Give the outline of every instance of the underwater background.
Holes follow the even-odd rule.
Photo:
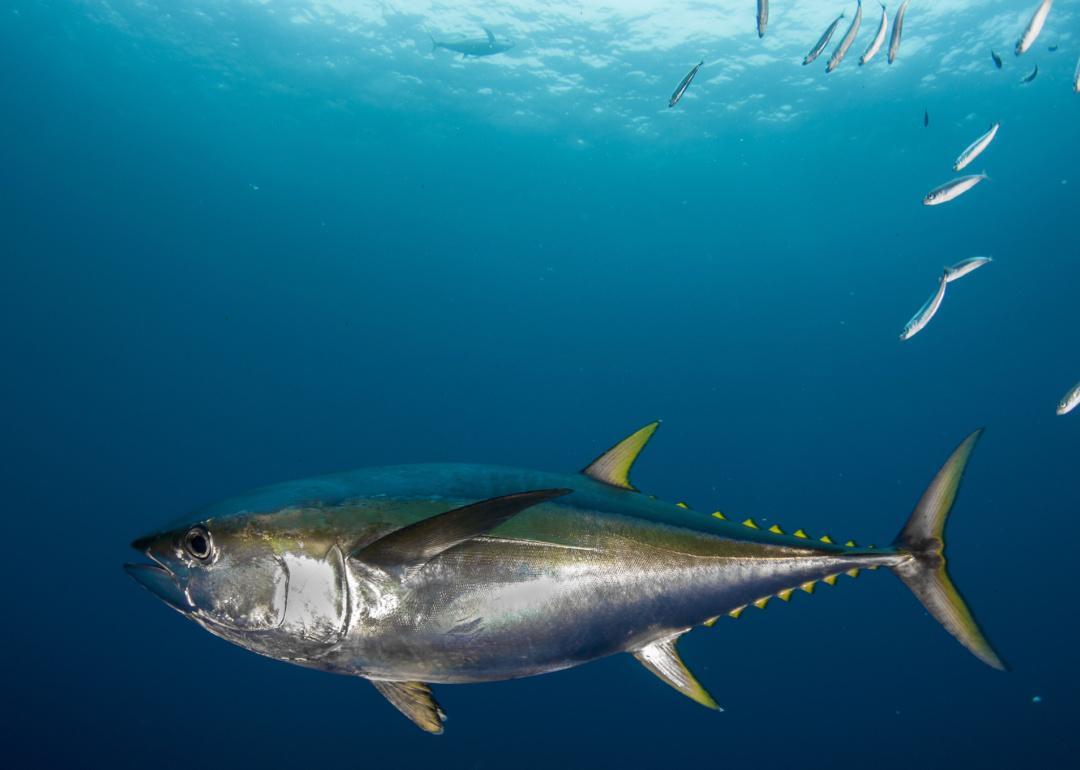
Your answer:
[[[774,2],[766,38],[756,36],[753,3],[321,2],[10,2],[0,9],[2,277],[0,288],[5,519],[4,743],[9,761],[40,766],[661,767],[1062,767],[1080,752],[1076,548],[1080,538],[1080,413],[1055,416],[1057,399],[1080,378],[1080,97],[1071,90],[1080,44],[1080,2],[1058,0],[1035,47],[1019,60],[1011,51],[1036,2],[911,2],[898,62],[855,63],[877,24],[877,6],[867,3],[860,37],[836,73],[799,61],[826,25],[852,2]],[[434,688],[450,717],[444,737],[423,735],[365,682],[284,665],[231,646],[173,614],[123,574],[131,540],[205,503],[262,484],[356,467],[411,462],[481,462],[572,472],[645,422],[664,423],[635,469],[635,485],[662,498],[841,539],[889,543],[941,462],[970,430],[985,425],[948,529],[950,571],[1012,672],[983,667],[935,624],[898,580],[878,571],[686,635],[681,656],[726,710],[712,713],[667,688],[627,655],[528,680]],[[944,207],[921,206],[925,191],[952,177],[952,159],[995,120],[1002,130],[969,171],[991,179]],[[898,332],[935,287],[943,265],[988,254],[994,263],[953,285],[933,323],[903,343]],[[482,36],[481,24],[517,42],[510,52],[477,60],[431,49],[428,35]],[[706,62],[680,105],[667,109],[670,91],[700,58]]]

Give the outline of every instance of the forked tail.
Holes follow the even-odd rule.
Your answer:
[[[890,568],[908,586],[930,614],[979,659],[996,669],[1005,670],[1005,665],[995,652],[948,575],[944,553],[945,546],[943,531],[969,457],[982,433],[980,428],[966,438],[945,463],[926,490],[905,526],[892,544],[897,552],[912,557]]]

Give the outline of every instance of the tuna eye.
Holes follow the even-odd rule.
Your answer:
[[[197,526],[190,529],[186,534],[184,538],[184,546],[188,553],[193,557],[201,561],[205,561],[211,556],[213,547],[210,533],[202,527]]]

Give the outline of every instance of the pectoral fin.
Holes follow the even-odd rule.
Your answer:
[[[676,649],[677,635],[666,639],[656,641],[641,649],[633,652],[635,658],[650,671],[671,686],[696,702],[711,709],[722,710],[712,697],[696,679],[681,660]]]
[[[659,420],[645,426],[621,441],[599,457],[583,470],[582,474],[601,482],[623,489],[636,491],[629,481],[629,473],[637,458],[659,426]]]
[[[570,488],[537,490],[488,499],[440,514],[396,530],[352,553],[350,557],[393,573],[399,573],[412,567],[419,567],[446,550],[489,531],[527,508],[570,493]]]
[[[446,716],[434,698],[428,685],[421,682],[396,682],[372,680],[372,683],[379,692],[388,699],[391,704],[423,730],[433,734],[441,734]]]

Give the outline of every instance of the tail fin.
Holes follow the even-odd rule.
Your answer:
[[[892,568],[893,572],[906,584],[932,616],[964,646],[982,661],[996,669],[1005,670],[1005,665],[992,648],[949,576],[946,567],[943,533],[947,517],[953,505],[962,476],[970,455],[982,433],[980,428],[965,439],[941,468],[923,495],[907,523],[892,545],[899,553],[909,555],[910,559]]]

